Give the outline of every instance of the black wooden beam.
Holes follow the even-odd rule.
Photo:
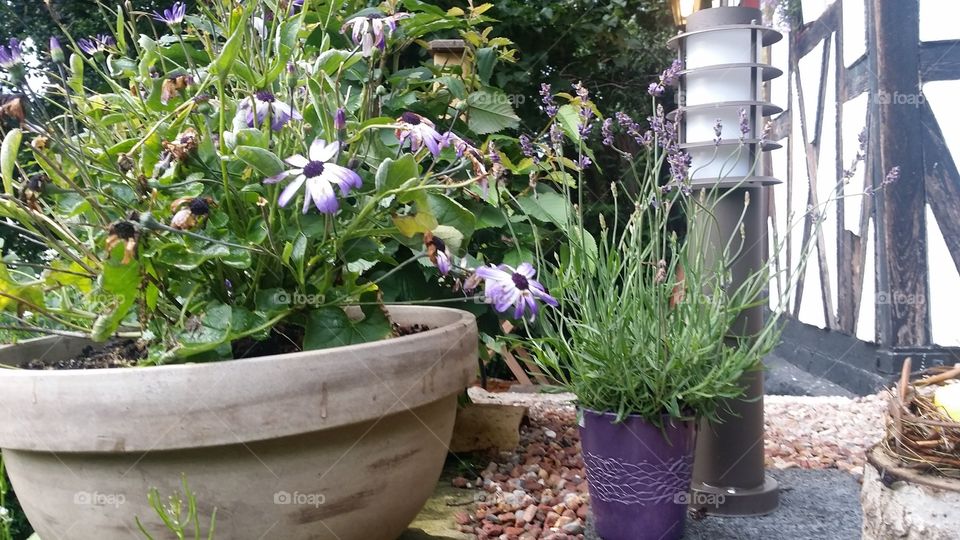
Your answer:
[[[870,69],[867,55],[865,54],[848,67],[844,67],[843,83],[841,91],[838,95],[840,100],[845,103],[868,91],[870,87],[870,79],[874,76]]]
[[[822,41],[838,29],[840,25],[840,20],[841,0],[835,0],[824,12],[821,17],[814,21],[806,24],[798,30],[796,32],[795,42],[796,50],[795,54],[797,58],[802,58],[808,54]]]
[[[920,77],[922,82],[950,80],[960,79],[960,40],[945,40],[943,41],[930,41],[921,43],[919,51]]]
[[[939,226],[946,244],[957,269],[960,269],[960,173],[945,141],[939,125],[929,104],[923,103],[922,108],[921,122],[923,130],[924,179],[928,202]]]
[[[878,321],[884,328],[881,337],[885,347],[894,348],[926,345],[930,343],[929,288],[927,261],[925,214],[926,194],[923,175],[922,127],[917,120],[921,100],[919,73],[919,7],[916,1],[891,2],[886,0],[873,0],[874,36],[878,98],[887,95],[890,99],[877,99],[879,110],[879,140],[882,171],[889,171],[895,166],[901,169],[899,181],[886,185],[880,194],[882,217],[877,237],[884,247],[884,255],[877,263],[885,268],[886,290],[878,289],[877,303],[887,303],[886,321]]]
[[[777,141],[785,139],[791,135],[792,127],[792,109],[788,109],[770,120],[770,130],[766,138],[771,141]]]

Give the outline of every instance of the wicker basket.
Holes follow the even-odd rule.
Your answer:
[[[905,467],[922,470],[952,478],[960,478],[960,422],[955,422],[932,403],[935,388],[952,380],[960,380],[960,363],[952,367],[935,367],[911,374],[909,359],[905,362],[897,390],[890,400],[885,439],[882,445],[889,455],[895,458]]]

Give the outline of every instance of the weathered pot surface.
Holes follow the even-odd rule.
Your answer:
[[[81,371],[0,370],[0,444],[11,481],[28,518],[42,539],[142,539],[135,522],[138,517],[155,537],[164,538],[164,529],[146,499],[150,489],[156,487],[164,498],[180,489],[182,475],[197,497],[204,538],[211,514],[216,507],[216,539],[258,538],[369,540],[396,538],[419,511],[439,477],[453,428],[457,394],[474,379],[478,332],[473,315],[453,309],[391,306],[390,316],[402,326],[417,323],[433,328],[427,332],[363,345],[206,364]],[[72,358],[87,344],[79,339],[52,337],[0,348],[0,364],[18,365],[39,357]]]

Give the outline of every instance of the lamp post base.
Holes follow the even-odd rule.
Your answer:
[[[769,476],[765,476],[763,484],[755,488],[737,488],[713,486],[698,482],[694,483],[691,488],[691,509],[705,511],[707,515],[720,516],[739,516],[744,517],[764,515],[774,512],[779,507],[779,489],[777,481]],[[709,501],[710,504],[697,504],[701,501]]]

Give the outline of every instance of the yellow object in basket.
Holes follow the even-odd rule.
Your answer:
[[[944,411],[953,421],[960,422],[960,384],[949,384],[937,388],[934,395],[934,405]]]

